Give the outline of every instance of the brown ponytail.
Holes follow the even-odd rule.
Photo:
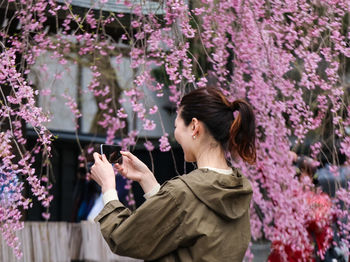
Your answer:
[[[190,125],[192,118],[196,118],[204,123],[206,127],[211,134],[221,145],[225,150],[230,152],[232,157],[236,156],[237,154],[245,161],[251,164],[255,162],[256,158],[255,139],[255,117],[251,107],[245,100],[237,100],[230,104],[223,94],[216,88],[209,87],[207,88],[199,88],[189,93],[183,97],[180,103],[181,112],[181,116],[184,120],[186,126]],[[235,112],[237,112],[237,117],[234,117]]]
[[[230,137],[228,142],[228,148],[232,155],[238,153],[243,160],[251,164],[255,163],[256,159],[255,134],[255,118],[254,113],[250,105],[244,100],[239,99],[234,101],[231,106],[232,112],[236,115],[230,129]]]

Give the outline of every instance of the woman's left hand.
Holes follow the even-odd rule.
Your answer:
[[[96,152],[93,155],[95,162],[93,166],[91,168],[91,178],[97,182],[101,187],[102,193],[103,193],[111,189],[116,189],[115,176],[115,174],[112,165],[108,161],[104,154],[102,156]]]

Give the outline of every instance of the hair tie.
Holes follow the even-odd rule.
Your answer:
[[[231,105],[231,110],[233,111],[233,115],[234,119],[236,119],[239,113],[240,105],[239,106],[239,101],[235,100],[237,101],[234,101]]]

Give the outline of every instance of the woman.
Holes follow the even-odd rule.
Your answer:
[[[123,152],[123,164],[116,166],[119,172],[129,179],[139,182],[145,193],[146,200],[134,213],[121,204],[117,198],[113,168],[104,155],[94,154],[95,163],[92,169],[92,178],[101,185],[105,204],[104,208],[95,220],[100,223],[102,233],[112,251],[120,255],[143,259],[147,261],[195,261],[226,262],[242,261],[250,240],[249,209],[252,191],[249,181],[236,169],[229,166],[226,157],[228,152],[233,157],[240,156],[244,161],[255,163],[255,118],[252,110],[247,102],[239,99],[230,104],[218,89],[200,88],[184,96],[181,101],[175,124],[174,136],[182,148],[187,162],[196,162],[199,168],[186,175],[177,177],[160,186],[151,171],[137,158],[129,152]]]

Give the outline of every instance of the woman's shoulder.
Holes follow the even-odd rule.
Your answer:
[[[172,189],[179,189],[186,188],[186,184],[184,182],[187,178],[196,177],[197,173],[198,174],[202,172],[198,169],[196,169],[190,172],[191,173],[176,176],[164,182],[161,186],[161,188]]]
[[[184,182],[180,179],[180,175],[175,177],[163,183],[160,188],[155,197],[164,199],[166,201],[171,201],[172,204],[174,204],[179,207],[183,205],[184,203],[189,201],[189,196],[191,195],[188,188]]]
[[[194,170],[188,174],[180,177],[185,183],[193,183],[202,185],[206,184],[209,185],[213,185],[220,184],[225,186],[234,187],[242,187],[240,186],[251,188],[250,183],[246,176],[244,176],[240,169],[232,167],[232,174],[225,174],[206,168],[202,168]]]
[[[171,193],[177,192],[182,190],[186,189],[186,185],[184,183],[181,178],[183,176],[176,176],[166,181],[161,185],[160,190],[161,191],[167,191]]]

